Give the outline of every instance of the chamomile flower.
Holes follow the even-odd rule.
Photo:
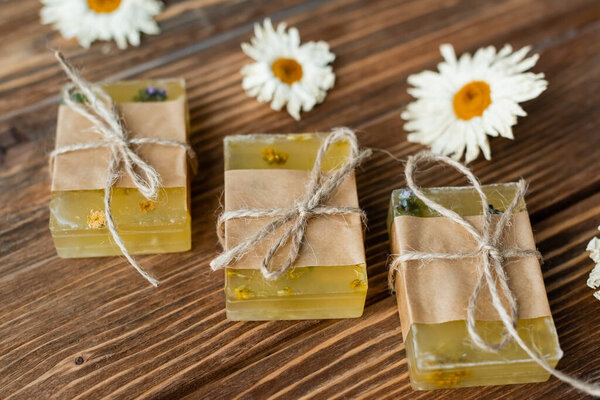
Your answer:
[[[251,43],[242,43],[242,51],[256,62],[244,66],[241,71],[243,78],[242,86],[249,96],[256,97],[259,102],[270,102],[272,109],[279,111],[285,106],[289,114],[296,120],[300,120],[300,111],[309,111],[317,104],[322,102],[326,96],[326,92],[334,86],[335,78],[332,68],[328,64],[335,60],[335,55],[330,52],[328,43],[322,41],[316,42],[308,42],[301,45],[299,33],[295,27],[286,31],[286,23],[279,24],[275,30],[269,18],[262,25],[256,24],[254,28],[255,36],[251,39]]]
[[[596,265],[591,272],[588,279],[587,284],[590,288],[597,289],[600,285],[600,240],[598,237],[594,237],[588,244],[586,250],[590,252],[590,257],[596,264]],[[594,296],[600,300],[600,291],[594,292]],[[600,226],[598,228],[600,231]]]
[[[505,45],[499,52],[492,46],[481,48],[472,56],[468,53],[463,54],[458,60],[451,45],[446,44],[439,47],[444,60],[438,66],[438,72],[426,71],[409,76],[407,81],[412,87],[407,91],[418,100],[408,105],[401,117],[408,121],[403,127],[409,132],[408,141],[429,145],[433,152],[461,159],[464,153],[466,162],[470,162],[478,157],[481,149],[486,159],[491,159],[491,152],[487,136],[500,136],[513,139],[512,126],[516,124],[518,116],[527,115],[518,103],[536,98],[548,87],[543,73],[525,72],[535,65],[538,59],[538,54],[526,57],[531,47],[525,47],[513,53],[511,45]]]
[[[115,40],[119,48],[126,48],[128,43],[134,46],[140,45],[140,32],[148,34],[157,34],[160,30],[153,17],[159,13],[163,4],[157,0],[41,0],[44,5],[40,13],[43,24],[51,24],[67,39],[76,38],[81,45],[87,48],[94,40]]]

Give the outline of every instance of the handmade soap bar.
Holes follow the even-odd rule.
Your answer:
[[[309,221],[299,257],[293,267],[276,280],[267,280],[257,268],[268,244],[264,242],[254,255],[248,256],[226,269],[225,286],[227,317],[232,320],[265,320],[351,318],[362,315],[367,289],[367,279],[362,232],[362,224],[359,215],[317,216]],[[292,135],[242,135],[226,137],[224,141],[225,167],[225,209],[291,207],[305,194],[308,178],[324,136],[319,134],[296,134]],[[268,223],[268,218],[251,218],[244,220],[228,221],[225,226],[226,248],[236,245],[248,235]],[[332,145],[323,160],[322,170],[326,171],[336,169],[348,159],[349,147],[344,141]],[[355,179],[353,173],[338,189],[333,201],[341,201],[344,205],[358,207]]]
[[[404,263],[396,275],[395,286],[401,320],[411,384],[416,390],[546,381],[550,375],[537,364],[513,341],[496,353],[488,352],[476,346],[468,334],[466,322],[466,306],[473,289],[477,273],[477,263],[481,263],[481,258],[455,260],[411,261]],[[457,224],[431,210],[407,188],[392,192],[389,225],[393,253],[398,254],[407,251],[455,252],[455,244],[472,240]],[[533,256],[517,261],[511,259],[505,268],[509,277],[509,285],[516,296],[519,309],[518,333],[530,347],[535,349],[554,367],[562,356],[555,327],[549,308],[538,261]],[[424,194],[444,207],[454,211],[476,225],[482,211],[481,200],[472,187],[454,187],[423,189]],[[502,335],[503,326],[491,303],[488,292],[480,297],[476,318],[476,330],[487,343],[496,343]],[[535,248],[524,201],[515,210],[505,240],[518,242],[520,248]],[[515,196],[516,184],[482,186],[493,214],[501,214]]]
[[[147,200],[133,185],[129,176],[124,172],[113,189],[111,199],[112,214],[118,232],[130,254],[140,254],[185,251],[191,247],[189,176],[185,149],[152,143],[135,146],[137,153],[160,174],[162,187],[156,200]],[[106,226],[106,216],[104,206],[104,190],[110,154],[107,148],[95,148],[58,155],[54,161],[50,210],[50,229],[59,257],[83,257],[116,255],[121,254]],[[131,138],[159,138],[186,142],[188,129],[187,107],[184,81],[170,80],[124,82],[100,85],[117,104]],[[101,136],[91,130],[92,123],[64,104],[59,107],[56,147],[103,140]],[[86,102],[85,96],[75,93],[70,98],[77,102]]]

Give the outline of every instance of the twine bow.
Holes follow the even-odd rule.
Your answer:
[[[429,262],[436,260],[454,260],[480,257],[482,261],[482,269],[468,304],[467,313],[467,326],[470,337],[477,346],[489,352],[497,352],[513,340],[536,362],[549,373],[582,391],[595,396],[600,396],[600,389],[597,385],[579,380],[553,368],[538,352],[529,347],[519,335],[517,330],[518,308],[516,299],[508,285],[508,280],[503,266],[506,259],[518,257],[535,257],[541,260],[541,255],[537,250],[516,248],[502,249],[501,236],[515,210],[524,197],[527,187],[525,181],[521,179],[518,183],[514,198],[494,226],[487,198],[479,181],[469,169],[460,163],[448,157],[425,151],[409,157],[405,169],[407,185],[419,199],[432,210],[462,226],[478,244],[478,248],[475,252],[457,253],[406,252],[395,256],[390,266],[388,278],[390,288],[394,287],[395,272],[399,270],[404,262],[414,260]],[[480,197],[484,217],[482,230],[478,231],[471,223],[453,211],[428,198],[415,183],[414,176],[417,165],[422,162],[439,162],[449,165],[465,175]],[[491,295],[492,303],[504,326],[502,337],[498,343],[490,344],[484,341],[475,329],[475,312],[478,298],[485,285]],[[500,291],[509,302],[508,311],[503,305]],[[499,293],[497,283],[500,287]]]
[[[131,178],[135,186],[146,199],[155,200],[161,187],[160,177],[156,170],[137,154],[132,145],[154,144],[179,147],[185,150],[193,170],[197,169],[197,160],[193,150],[189,144],[174,140],[155,138],[129,138],[126,130],[122,123],[115,103],[106,92],[99,87],[91,84],[80,77],[74,67],[68,63],[60,52],[55,52],[56,58],[71,81],[62,91],[62,98],[69,107],[93,123],[92,129],[102,137],[101,141],[77,144],[56,148],[50,155],[51,164],[58,155],[71,152],[99,148],[108,148],[111,152],[104,194],[104,203],[107,226],[115,242],[123,254],[135,269],[154,286],[158,286],[158,281],[143,270],[129,253],[116,229],[111,210],[111,192],[119,177],[120,166],[123,165],[126,172]],[[71,97],[73,90],[77,90],[85,97],[85,101],[81,103],[73,101]]]
[[[285,224],[291,223],[269,249],[262,261],[260,269],[265,278],[271,280],[278,278],[292,266],[298,257],[308,222],[312,218],[329,215],[359,214],[364,221],[366,216],[360,208],[350,207],[331,206],[326,204],[336,190],[364,159],[368,158],[371,154],[371,149],[359,149],[355,133],[347,128],[335,128],[325,139],[318,151],[307,188],[305,196],[289,208],[259,209],[243,209],[225,212],[218,217],[217,228],[220,243],[225,249],[225,221],[236,219],[270,217],[276,218],[245,241],[218,256],[210,264],[213,270],[221,269],[240,259],[259,243],[272,234]],[[340,168],[335,170],[330,174],[324,174],[321,170],[321,165],[326,154],[331,145],[338,142],[348,142],[351,150],[348,161]],[[284,263],[279,269],[272,269],[271,265],[274,256],[287,242],[291,242],[290,250]]]

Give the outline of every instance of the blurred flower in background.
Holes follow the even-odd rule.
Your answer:
[[[588,244],[586,250],[590,252],[590,257],[596,264],[589,276],[587,283],[590,288],[597,289],[600,285],[600,240],[598,237],[594,237]],[[594,293],[595,297],[600,300],[600,290]],[[600,231],[600,226],[598,228]]]
[[[115,40],[119,48],[124,49],[129,44],[137,47],[140,43],[140,33],[157,34],[161,31],[153,18],[162,10],[162,2],[155,0],[42,0],[43,6],[40,15],[43,24],[51,24],[67,39],[76,38],[81,45],[86,48],[96,40]]]
[[[244,66],[241,71],[244,77],[242,86],[249,96],[256,97],[259,102],[271,102],[271,109],[278,111],[287,105],[287,111],[295,120],[300,120],[300,111],[310,111],[315,105],[324,101],[327,91],[335,85],[335,75],[330,64],[336,57],[329,49],[329,45],[325,41],[310,42],[300,45],[300,37],[297,28],[291,28],[286,32],[286,23],[280,23],[275,31],[270,19],[266,19],[263,25],[256,24],[254,29],[255,34],[250,43],[242,43],[242,48],[245,54],[254,59],[254,63]]]
[[[526,57],[531,47],[525,47],[514,53],[510,45],[506,45],[499,51],[490,46],[477,50],[473,56],[465,52],[458,60],[451,45],[446,44],[439,47],[444,60],[438,66],[438,72],[426,71],[409,76],[407,81],[412,87],[407,91],[418,100],[409,104],[401,116],[408,121],[403,127],[409,132],[408,141],[429,145],[433,152],[461,159],[464,153],[467,163],[477,158],[481,150],[487,160],[491,159],[491,152],[487,136],[500,136],[513,139],[512,126],[516,124],[518,116],[527,115],[518,103],[536,98],[548,87],[543,73],[525,72],[534,66],[539,58],[537,54]]]

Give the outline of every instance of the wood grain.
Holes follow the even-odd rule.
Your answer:
[[[357,175],[361,204],[370,216],[366,240],[369,281],[367,304],[363,318],[346,320],[231,323],[225,319],[222,273],[211,273],[207,264],[218,251],[214,226],[222,185],[222,138],[229,134],[260,132],[296,132],[322,130],[343,124],[358,129],[362,145],[386,149],[402,159],[422,148],[407,142],[398,113],[412,99],[406,92],[406,75],[433,67],[440,61],[438,45],[449,41],[459,53],[490,44],[532,45],[541,58],[534,70],[545,72],[550,84],[546,93],[524,106],[529,115],[515,129],[515,140],[492,139],[493,162],[478,160],[471,166],[484,183],[513,181],[522,176],[531,183],[527,201],[539,248],[546,257],[542,268],[564,355],[559,367],[587,379],[600,378],[596,350],[600,344],[600,305],[585,284],[592,263],[584,249],[600,224],[600,4],[593,0],[410,1],[302,0],[171,0],[159,18],[163,34],[144,38],[141,47],[120,51],[113,44],[99,43],[86,50],[39,23],[37,0],[19,0],[0,4],[0,159],[0,399],[76,398],[329,399],[354,398],[387,399],[579,399],[583,396],[554,379],[538,384],[426,392],[411,391],[395,301],[386,288],[387,235],[385,221],[390,190],[403,185],[402,165],[378,151]],[[91,80],[181,76],[188,82],[193,143],[200,156],[200,172],[192,185],[193,249],[188,253],[140,257],[141,264],[163,283],[157,290],[146,284],[122,258],[61,260],[56,256],[48,229],[49,182],[46,155],[53,145],[58,87],[66,81],[47,48],[60,48]],[[268,16],[298,27],[304,40],[327,40],[337,56],[334,66],[338,81],[325,102],[298,122],[244,96],[239,69],[249,61],[238,45],[251,37],[252,23]],[[460,177],[446,170],[430,168],[419,176],[425,185],[462,184]]]

